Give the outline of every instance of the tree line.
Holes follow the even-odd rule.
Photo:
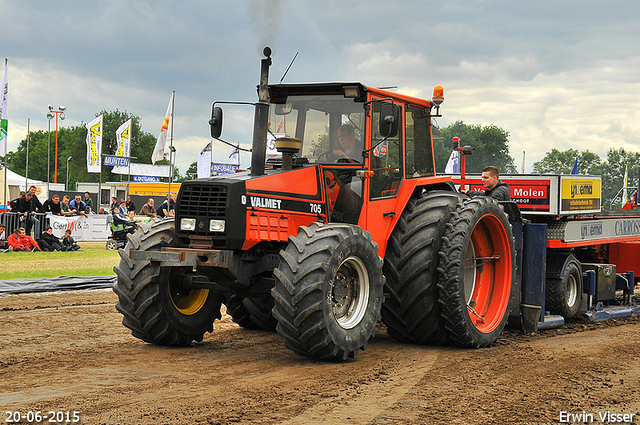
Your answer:
[[[65,183],[67,172],[67,160],[70,156],[68,173],[69,181],[66,187],[73,188],[76,182],[99,182],[100,173],[91,173],[87,172],[86,151],[86,140],[87,132],[86,123],[82,123],[76,126],[68,127],[60,127],[58,131],[58,156],[57,183]],[[115,155],[117,144],[115,133],[118,127],[130,118],[132,119],[131,132],[131,156],[137,158],[132,162],[147,164],[151,164],[151,157],[158,137],[142,130],[139,117],[125,111],[116,110],[111,112],[104,110],[99,112],[95,116],[103,115],[102,153]],[[28,166],[28,178],[53,183],[55,179],[55,131],[38,130],[28,134],[29,149]],[[7,164],[9,169],[22,175],[26,175],[27,155],[27,137],[19,143],[17,150],[7,153]],[[102,182],[126,180],[127,176],[111,173],[113,166],[102,166]],[[156,164],[168,165],[170,161],[166,158]],[[176,167],[173,174],[179,176],[179,171]],[[49,159],[47,154],[50,149]]]
[[[445,127],[434,126],[434,153],[437,173],[443,173],[452,150],[451,142],[454,136],[460,137],[461,144],[474,147],[473,154],[466,157],[466,170],[470,173],[480,173],[485,165],[494,165],[504,173],[516,173],[517,169],[509,148],[509,133],[496,125],[474,125],[458,121]],[[640,153],[611,148],[607,153],[607,160],[603,159],[593,152],[570,149],[563,151],[553,149],[532,166],[535,174],[569,174],[578,158],[578,174],[600,175],[602,179],[602,198],[604,207],[608,207],[623,186],[625,167],[628,166],[628,186],[638,186],[638,176],[640,169]],[[58,128],[58,183],[65,183],[67,158],[72,157],[69,163],[69,187],[74,187],[76,182],[98,182],[99,173],[87,173],[86,160],[86,124],[82,122],[79,126]],[[117,110],[98,112],[95,116],[103,115],[103,154],[114,154],[116,149],[115,130],[127,120],[132,118],[131,143],[131,156],[138,158],[133,162],[150,164],[157,137],[142,130],[139,117],[133,114]],[[37,180],[54,182],[55,158],[55,131],[49,132],[41,130],[29,134],[29,177]],[[20,142],[17,151],[7,153],[7,161],[10,169],[25,176],[27,142],[26,138]],[[192,162],[182,177],[178,168],[174,168],[174,182],[193,178],[196,173],[196,162]],[[120,181],[127,177],[110,172],[112,167],[102,165],[102,181]],[[47,156],[49,135],[51,138],[50,171],[47,177]],[[167,157],[158,164],[170,164]]]

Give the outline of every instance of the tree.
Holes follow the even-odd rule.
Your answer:
[[[192,162],[186,171],[185,176],[179,176],[174,179],[174,181],[179,182],[190,180],[197,178],[197,162]]]
[[[514,159],[510,156],[508,144],[509,133],[494,125],[483,126],[479,125],[467,125],[462,121],[458,121],[448,126],[438,129],[444,139],[434,139],[434,151],[437,172],[443,173],[452,150],[451,145],[453,137],[459,137],[461,146],[470,146],[474,148],[473,154],[466,157],[466,171],[470,173],[480,173],[485,166],[494,165],[503,173],[516,173]]]
[[[547,174],[570,174],[575,164],[576,157],[578,160],[578,174],[592,174],[596,167],[602,163],[602,159],[596,154],[589,151],[578,152],[577,150],[571,149],[564,151],[560,151],[554,148],[545,155],[543,159],[534,163],[533,167],[534,173]]]
[[[610,148],[607,154],[607,161],[599,167],[594,167],[594,174],[600,174],[602,177],[602,200],[603,207],[608,208],[612,202],[620,202],[621,199],[616,200],[614,199],[624,184],[625,167],[628,167],[628,187],[638,186],[638,178],[640,167],[640,153],[636,152],[628,152],[623,148],[618,149]]]

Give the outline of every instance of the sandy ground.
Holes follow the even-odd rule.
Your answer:
[[[508,330],[494,347],[479,350],[404,345],[390,338],[381,324],[367,350],[347,363],[328,363],[299,357],[286,348],[278,334],[240,329],[225,315],[203,342],[186,348],[169,348],[149,345],[132,337],[114,308],[117,298],[109,289],[0,297],[0,411],[4,424],[15,418],[15,413],[41,412],[46,415],[78,412],[81,423],[94,424],[530,424],[571,423],[613,423],[610,419],[631,419],[640,424],[640,318],[621,319],[604,323],[574,323],[563,328],[526,335]]]

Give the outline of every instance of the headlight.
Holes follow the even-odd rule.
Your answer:
[[[180,224],[180,229],[186,231],[190,231],[195,230],[196,220],[195,218],[182,218]]]
[[[212,232],[224,232],[225,228],[225,221],[223,220],[210,220],[209,230]]]

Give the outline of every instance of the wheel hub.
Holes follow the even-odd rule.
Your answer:
[[[344,260],[339,267],[331,284],[331,291],[330,298],[332,306],[332,312],[339,325],[345,329],[350,329],[356,326],[362,319],[366,313],[369,295],[369,277],[365,266],[360,258],[353,256]]]

